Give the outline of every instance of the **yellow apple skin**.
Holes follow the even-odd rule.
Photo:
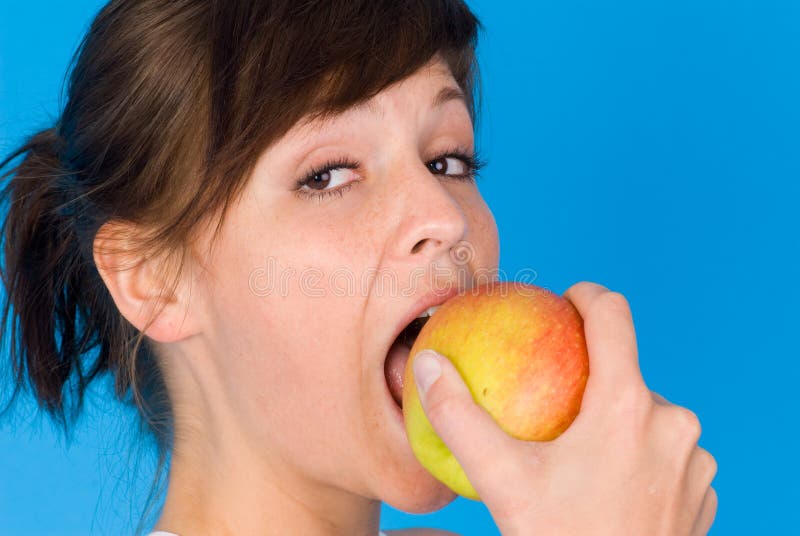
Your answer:
[[[485,409],[505,432],[518,439],[529,441],[546,441],[554,439],[567,429],[579,412],[589,368],[582,318],[569,301],[545,289],[520,282],[493,281],[466,290],[443,303],[423,328],[412,347],[406,364],[403,391],[403,407],[404,423],[412,450],[419,461],[430,473],[457,494],[476,500],[481,500],[456,459],[434,430],[422,408],[413,374],[412,364],[418,352],[429,347],[451,360],[468,387],[474,400]]]

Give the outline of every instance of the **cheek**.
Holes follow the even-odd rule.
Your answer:
[[[246,343],[245,353],[253,359],[270,361],[271,365],[288,373],[290,368],[299,376],[311,377],[333,368],[340,359],[335,353],[351,353],[358,342],[354,335],[358,332],[357,295],[352,288],[354,281],[349,270],[322,270],[316,267],[307,267],[303,269],[278,268],[274,276],[265,275],[259,282],[257,290],[244,293],[232,293],[236,301],[230,301],[223,308],[232,312],[227,323],[233,337]]]
[[[469,224],[469,235],[467,239],[474,249],[475,257],[471,267],[475,270],[497,270],[499,266],[499,236],[497,226],[492,212],[480,194],[476,192],[465,204],[465,211]]]
[[[337,362],[341,365],[343,351],[354,356],[353,347],[357,342],[344,337],[344,333],[359,333],[352,324],[357,316],[351,313],[358,306],[353,296],[337,296],[330,290],[331,283],[347,285],[347,274],[332,279],[329,274],[349,260],[340,251],[349,251],[336,241],[273,235],[269,242],[261,240],[239,240],[236,247],[219,248],[215,264],[215,287],[212,293],[214,315],[213,330],[214,343],[233,381],[241,382],[271,398],[281,398],[303,383],[316,381],[321,377],[339,381],[335,374]]]
[[[219,319],[225,326],[225,331],[217,345],[221,348],[236,350],[221,353],[225,374],[226,389],[235,400],[241,415],[246,415],[261,430],[283,430],[288,442],[304,442],[308,434],[335,438],[340,429],[346,429],[344,415],[354,414],[356,399],[348,400],[348,393],[357,393],[359,361],[360,341],[357,336],[361,331],[356,324],[352,298],[332,296],[327,290],[322,296],[315,296],[302,287],[298,273],[293,277],[285,277],[287,292],[260,296],[248,294],[231,295],[220,308],[231,313],[227,319]],[[297,422],[307,423],[298,428]]]

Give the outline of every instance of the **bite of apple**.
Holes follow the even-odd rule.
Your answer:
[[[424,324],[414,342],[406,361],[402,389],[402,409],[405,427],[412,450],[419,461],[431,474],[458,494],[476,500],[480,498],[456,459],[434,430],[422,407],[414,378],[412,364],[417,354],[425,348],[433,349],[453,363],[469,389],[474,400],[485,409],[505,432],[518,439],[529,441],[550,441],[566,430],[578,414],[589,371],[589,364],[582,319],[575,308],[567,299],[538,286],[509,281],[491,281],[462,292],[445,301]]]

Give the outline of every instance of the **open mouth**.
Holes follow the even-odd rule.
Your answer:
[[[410,350],[421,330],[430,317],[428,309],[423,315],[412,320],[400,333],[392,344],[388,352],[384,365],[384,370],[388,387],[392,397],[397,405],[402,409],[402,396],[404,380],[405,368],[410,352]]]

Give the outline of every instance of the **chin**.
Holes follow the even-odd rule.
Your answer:
[[[434,512],[446,506],[459,496],[426,472],[417,476],[417,478],[407,478],[398,483],[384,489],[381,498],[383,502],[396,509],[411,514],[424,514]]]

